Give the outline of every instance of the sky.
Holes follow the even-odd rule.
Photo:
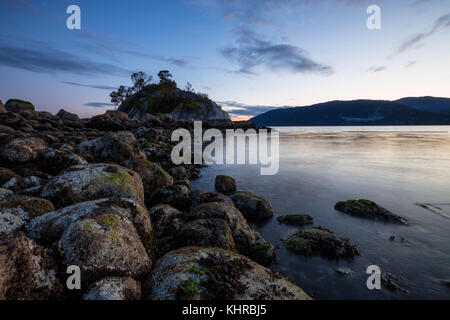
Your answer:
[[[4,103],[12,98],[30,101],[40,110],[55,113],[62,108],[86,118],[112,108],[109,93],[120,85],[130,85],[130,76],[133,72],[142,71],[155,78],[159,70],[170,70],[179,86],[183,88],[188,81],[196,91],[206,93],[236,119],[245,119],[276,107],[291,106],[303,106],[333,100],[372,99],[393,100],[409,96],[431,96],[450,97],[450,0],[170,0],[166,1],[142,0],[69,0],[38,1],[28,0],[0,0],[0,98]],[[77,5],[81,10],[81,30],[69,30],[66,25],[67,9],[71,5]],[[368,5],[378,5],[381,11],[381,29],[372,30],[367,27]]]

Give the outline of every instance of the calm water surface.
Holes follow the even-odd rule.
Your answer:
[[[385,127],[291,127],[277,128],[280,132],[280,169],[278,175],[261,177],[259,167],[250,165],[213,165],[203,170],[203,177],[193,182],[193,188],[213,192],[215,175],[220,174],[229,174],[237,180],[239,189],[251,191],[268,199],[275,210],[275,215],[286,213],[308,213],[314,217],[315,225],[325,227],[340,235],[348,238],[357,245],[361,255],[351,260],[330,260],[319,257],[308,258],[291,253],[285,249],[282,240],[299,228],[278,224],[275,217],[264,223],[254,226],[265,239],[280,247],[277,251],[277,261],[271,268],[279,270],[297,283],[312,296],[319,299],[450,299],[450,289],[441,283],[441,279],[450,279],[450,219],[419,207],[415,203],[428,203],[438,205],[444,214],[450,215],[450,126],[418,126]],[[409,226],[392,225],[348,216],[333,210],[336,201],[360,198],[370,199],[398,214],[405,216],[410,222]],[[380,290],[368,290],[366,286],[366,267],[374,264],[380,266],[381,270],[400,277],[400,284],[408,293],[390,291],[384,287]],[[337,273],[335,268],[345,268],[351,271],[350,276]],[[393,234],[395,241],[388,241]]]

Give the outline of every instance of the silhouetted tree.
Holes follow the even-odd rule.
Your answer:
[[[185,87],[185,90],[189,92],[193,92],[195,91],[191,83],[189,82],[188,81]]]
[[[151,83],[152,79],[152,75],[147,78],[146,74],[143,72],[135,72],[137,73],[133,73],[131,77],[133,83],[133,87],[131,89],[132,93],[136,93],[140,91],[146,86]]]
[[[158,74],[158,76],[160,80],[160,84],[162,84],[162,85],[172,81],[171,78],[172,78],[172,74],[167,70],[161,70]]]

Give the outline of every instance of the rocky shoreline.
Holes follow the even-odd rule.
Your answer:
[[[247,223],[246,219],[257,220],[270,218],[274,211],[266,200],[247,192],[238,192],[232,178],[217,177],[216,188],[225,193],[190,190],[191,179],[199,178],[201,165],[174,165],[169,158],[173,144],[170,139],[172,130],[180,128],[193,129],[193,121],[176,120],[168,116],[149,116],[144,120],[129,120],[126,112],[112,111],[87,119],[81,119],[76,115],[63,110],[54,115],[47,112],[37,112],[31,103],[10,99],[0,111],[0,299],[71,299],[104,300],[177,299],[311,299],[308,295],[293,282],[266,267],[275,259],[275,248]],[[234,128],[247,128],[255,126],[248,123],[206,123],[205,127]],[[80,288],[69,289],[70,271],[74,266],[80,270]]]

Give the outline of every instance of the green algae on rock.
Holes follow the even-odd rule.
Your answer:
[[[357,217],[361,217],[370,219],[402,224],[408,224],[407,219],[400,216],[391,212],[372,201],[364,199],[354,200],[341,201],[335,204],[335,209],[341,212],[352,215]]]

